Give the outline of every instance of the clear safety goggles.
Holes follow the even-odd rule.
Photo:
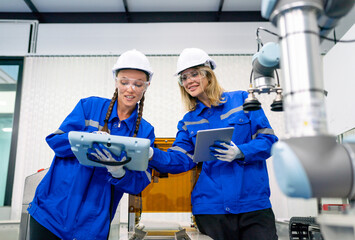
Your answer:
[[[130,87],[136,92],[142,92],[148,88],[149,82],[141,80],[131,79],[125,77],[119,78],[116,77],[116,81],[118,82],[118,88],[123,91],[124,91],[130,88]]]
[[[205,77],[205,74],[197,69],[192,69],[191,71],[184,73],[180,75],[178,80],[180,85],[183,86],[185,85],[188,79],[189,79],[193,81],[198,81],[203,77]]]

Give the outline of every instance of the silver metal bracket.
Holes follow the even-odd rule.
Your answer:
[[[144,231],[138,228],[135,228],[133,236],[128,239],[131,240],[143,240],[146,235],[147,235],[147,232]]]
[[[175,233],[175,240],[191,240],[191,238],[187,235],[186,230],[187,229],[183,229]]]

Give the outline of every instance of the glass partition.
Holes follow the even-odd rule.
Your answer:
[[[18,120],[20,97],[20,93],[22,74],[23,62],[23,58],[8,58],[0,57],[0,206],[11,206],[12,191],[14,172],[17,138]]]

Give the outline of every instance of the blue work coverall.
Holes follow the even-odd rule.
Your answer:
[[[145,171],[132,171],[127,169],[124,177],[120,179],[113,178],[105,167],[92,167],[81,165],[75,157],[69,144],[68,135],[69,131],[80,131],[91,132],[101,130],[104,124],[104,119],[111,100],[95,97],[91,97],[80,100],[74,109],[66,118],[57,131],[46,138],[48,145],[54,150],[55,156],[48,172],[38,186],[33,200],[28,209],[30,215],[43,226],[62,239],[80,239],[84,240],[99,239],[107,239],[109,232],[110,224],[123,193],[138,194],[151,182],[151,169],[149,168]],[[117,114],[117,100],[108,122],[108,127],[111,135],[133,136],[137,117],[137,107],[128,119],[120,121]],[[155,139],[154,128],[142,118],[137,137],[150,139],[152,147]]]
[[[267,170],[266,159],[270,157],[270,152],[272,144],[278,140],[273,131],[262,109],[256,111],[244,112],[242,106],[248,94],[245,91],[223,92],[224,103],[209,108],[200,102],[196,105],[196,110],[188,112],[178,124],[178,132],[172,147],[166,153],[158,149],[154,149],[153,159],[150,161],[150,165],[158,171],[164,173],[178,173],[187,171],[197,165],[192,160],[196,139],[196,135],[198,130],[210,129],[228,127],[235,127],[232,140],[244,154],[244,158],[228,162],[217,160],[203,162],[201,173],[191,195],[192,211],[193,215],[202,214],[236,214],[271,208],[270,198],[270,192],[268,174]]]

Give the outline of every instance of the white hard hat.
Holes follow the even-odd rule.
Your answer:
[[[115,79],[117,71],[124,69],[133,69],[140,70],[146,72],[149,76],[149,81],[151,80],[153,73],[153,72],[148,59],[144,54],[139,51],[135,49],[124,52],[125,53],[121,54],[117,61],[112,68],[113,76]]]
[[[214,60],[204,51],[200,49],[196,48],[185,48],[181,53],[178,59],[177,64],[177,69],[175,75],[177,75],[183,71],[189,68],[201,65],[205,65],[211,67],[212,70],[216,68],[216,64]]]

